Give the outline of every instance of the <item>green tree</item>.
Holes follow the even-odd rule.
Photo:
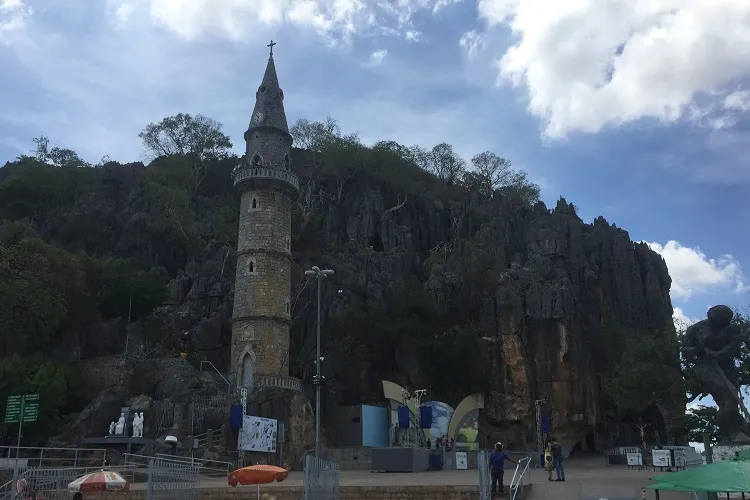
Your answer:
[[[69,365],[58,363],[48,359],[35,357],[23,357],[14,355],[0,360],[0,414],[5,414],[5,408],[7,397],[13,395],[38,394],[40,398],[39,405],[39,416],[37,422],[23,425],[28,430],[23,434],[38,437],[53,435],[60,425],[60,415],[64,413],[72,401],[77,383],[74,372]],[[5,427],[5,433],[9,435],[18,424],[0,424]]]
[[[77,152],[70,149],[57,147],[49,148],[49,139],[44,136],[32,139],[36,146],[35,153],[35,157],[38,161],[60,167],[91,167],[91,164],[81,159]]]
[[[464,185],[476,190],[486,197],[491,198],[496,191],[506,197],[519,199],[527,205],[531,205],[539,200],[540,187],[536,184],[529,181],[526,172],[512,169],[510,160],[502,158],[491,152],[486,151],[471,158],[472,171],[464,177]]]
[[[685,386],[679,360],[679,348],[676,336],[668,332],[664,334],[648,334],[627,340],[621,359],[616,365],[615,372],[605,380],[605,390],[620,408],[640,413],[654,403],[661,401],[674,401],[685,396]]]
[[[299,119],[290,129],[290,133],[293,138],[295,146],[308,151],[321,153],[333,143],[360,143],[357,134],[344,135],[337,121],[328,115],[323,122],[317,122],[304,119]]]
[[[718,444],[721,439],[721,435],[717,421],[717,415],[718,411],[717,407],[699,406],[687,411],[685,417],[685,425],[689,442],[694,442],[703,443],[703,434],[708,432],[712,444]]]
[[[168,295],[164,280],[139,269],[133,262],[122,259],[104,261],[89,259],[85,265],[88,285],[96,302],[97,308],[103,319],[107,319],[130,316],[132,320],[137,320],[149,314],[157,307],[163,304]]]
[[[80,270],[74,258],[62,250],[46,244],[35,238],[21,237],[17,234],[12,234],[9,239],[0,243],[0,326],[0,354],[5,355],[12,352],[28,352],[46,346],[67,321],[70,307],[81,304],[80,300],[86,296],[82,285]]]
[[[139,136],[143,143],[147,157],[152,160],[161,156],[179,156],[185,158],[189,167],[187,172],[191,194],[197,193],[206,178],[213,160],[227,157],[232,146],[230,139],[222,130],[222,124],[210,118],[199,114],[194,117],[189,114],[180,113],[173,116],[167,117],[156,123],[150,123],[142,130]]]
[[[421,168],[429,172],[450,185],[454,184],[461,179],[466,167],[464,160],[453,150],[453,147],[446,143],[441,143],[428,150],[424,149],[418,146],[410,147],[412,160]]]

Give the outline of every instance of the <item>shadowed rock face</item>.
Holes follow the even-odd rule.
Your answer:
[[[306,352],[315,336],[315,286],[303,286],[303,270],[313,265],[336,269],[331,285],[323,288],[322,313],[324,329],[356,303],[386,304],[400,285],[417,286],[435,301],[442,325],[471,325],[482,342],[475,355],[487,367],[484,387],[461,386],[448,395],[426,377],[428,361],[408,338],[397,341],[387,358],[369,359],[364,369],[360,359],[330,348],[326,354],[324,405],[374,402],[382,398],[380,380],[390,379],[408,388],[431,387],[433,395],[454,406],[465,394],[487,391],[486,406],[481,416],[482,437],[518,448],[534,440],[533,400],[548,399],[556,436],[567,445],[590,444],[595,430],[607,439],[620,415],[603,394],[601,374],[612,365],[606,352],[613,340],[644,331],[671,332],[670,280],[664,260],[645,245],[631,241],[628,233],[600,218],[586,225],[563,198],[552,211],[540,203],[527,209],[501,197],[485,202],[473,196],[411,191],[405,203],[402,189],[354,177],[337,194],[320,200],[312,216],[295,206],[293,225],[292,350],[289,361],[290,375],[309,380],[313,358]],[[130,354],[173,357],[177,351],[189,352],[188,360],[208,360],[225,373],[228,369],[236,235],[218,238],[216,227],[237,228],[237,199],[232,192],[230,176],[235,160],[215,164],[202,188],[203,203],[194,207],[193,219],[167,236],[150,230],[155,208],[143,200],[143,165],[110,163],[97,171],[102,184],[36,220],[35,228],[47,241],[97,256],[134,258],[145,267],[171,277],[169,302],[141,321],[110,320],[63,334],[54,356],[70,361],[80,359],[83,372],[115,374],[91,378],[92,397],[106,387],[93,380],[121,380],[125,398],[145,393],[160,400],[187,401],[193,391],[223,392],[224,382],[186,373],[188,363],[162,363],[152,380],[143,370],[101,366],[90,359],[121,353],[128,330]],[[62,229],[86,213],[94,213],[107,232],[93,243],[70,237]],[[671,418],[684,414],[684,401],[660,406],[666,428],[676,424]],[[179,240],[182,230],[196,237],[192,247]],[[13,165],[0,169],[0,180],[13,174]],[[298,171],[303,189],[310,172]],[[474,361],[467,358],[466,365],[453,368],[457,375]]]

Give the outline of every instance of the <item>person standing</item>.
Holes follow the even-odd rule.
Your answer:
[[[548,481],[552,481],[552,472],[554,468],[553,462],[552,451],[552,441],[548,436],[545,443],[544,456],[544,467],[548,474]]]
[[[509,457],[503,450],[503,445],[498,442],[495,446],[495,450],[490,455],[489,459],[491,467],[491,472],[492,484],[491,488],[492,496],[494,497],[497,491],[497,487],[499,486],[499,496],[502,497],[504,492],[503,478],[504,474],[504,465],[506,460],[516,464],[518,463]]]
[[[556,481],[565,481],[565,476],[563,462],[563,454],[562,445],[554,438],[552,438],[552,442],[551,449],[553,462],[557,477]]]

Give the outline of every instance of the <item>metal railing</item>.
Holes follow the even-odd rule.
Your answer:
[[[225,476],[233,470],[233,464],[229,462],[219,461],[212,461],[172,455],[158,454],[151,456],[126,453],[122,455],[125,467],[143,468],[147,468],[152,460],[159,460],[161,464],[173,464],[176,466],[194,466],[198,468],[200,475],[211,477],[220,477]]]
[[[81,466],[92,467],[101,466],[106,458],[106,449],[98,448],[66,448],[44,447],[20,447],[18,451],[18,459],[26,462],[26,467],[59,466],[69,466],[76,467]],[[16,446],[0,446],[0,469],[6,468],[15,469]]]
[[[182,463],[160,458],[152,458],[148,465],[148,479],[146,491],[146,500],[194,500],[198,498],[200,482],[199,467],[186,463]]]
[[[26,498],[33,495],[46,500],[68,500],[70,494],[67,489],[68,484],[74,480],[86,474],[102,470],[102,466],[97,467],[73,467],[51,468],[31,468],[19,473],[16,478],[0,486],[0,500],[11,500],[19,494]],[[106,469],[118,472],[129,482],[133,483],[133,469],[129,470],[119,467]]]
[[[304,483],[305,491],[304,500],[339,500],[340,496],[340,477],[338,463],[317,457],[307,455],[305,458],[305,474]]]
[[[193,440],[197,440],[197,447],[200,448],[206,447],[209,443],[209,433],[212,437],[212,440],[217,438],[217,435],[220,441],[222,436],[226,431],[225,426],[221,426],[218,430],[209,429],[209,431],[193,436]]]
[[[522,487],[526,485],[530,480],[530,467],[531,457],[527,457],[518,461],[514,471],[514,473],[509,486],[510,494],[510,500],[517,500],[519,488],[521,488],[522,493],[520,494],[523,496],[525,492]]]
[[[181,463],[193,464],[208,472],[221,471],[223,476],[231,472],[235,469],[235,465],[233,462],[217,460],[213,460],[202,458],[185,457],[160,453],[156,453],[155,456],[161,459],[169,460]],[[211,474],[203,474],[206,475],[213,475]]]

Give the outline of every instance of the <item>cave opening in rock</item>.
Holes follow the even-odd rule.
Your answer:
[[[596,451],[595,435],[593,431],[592,431],[586,434],[585,441],[587,451],[594,452]]]
[[[384,246],[381,238],[378,232],[375,232],[369,239],[369,246],[374,250],[380,252],[384,251]]]
[[[655,404],[646,409],[642,415],[643,422],[646,424],[650,424],[650,426],[646,428],[644,433],[647,444],[667,444],[667,440],[666,429],[663,415],[659,408]]]

